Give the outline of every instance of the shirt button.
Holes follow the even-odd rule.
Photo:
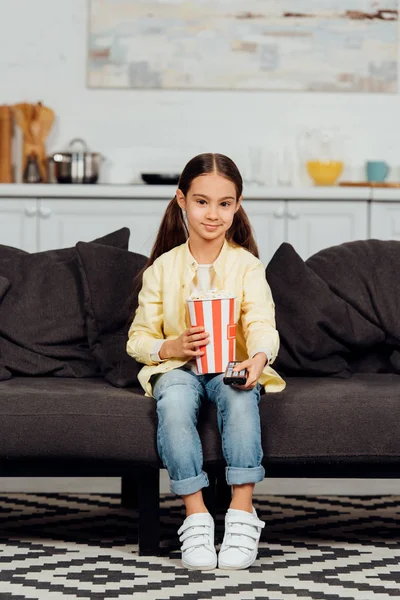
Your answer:
[[[182,286],[183,290],[186,286],[184,283]]]
[[[192,265],[194,267],[196,267],[196,262],[193,262]]]

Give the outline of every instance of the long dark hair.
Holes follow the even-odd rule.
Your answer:
[[[241,197],[243,188],[243,180],[235,163],[228,157],[222,154],[214,153],[204,153],[196,156],[187,163],[180,176],[178,188],[186,196],[194,179],[202,175],[215,173],[224,177],[234,184],[236,191],[236,202]],[[175,196],[169,203],[161,223],[149,258],[144,267],[135,279],[135,293],[140,290],[143,273],[157,258],[175,247],[185,243],[189,236],[188,230],[180,207]],[[232,225],[226,233],[226,240],[231,243],[246,249],[258,258],[259,254],[250,223],[244,209],[240,206],[234,217]]]

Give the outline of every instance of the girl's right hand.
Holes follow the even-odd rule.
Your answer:
[[[167,340],[162,346],[159,353],[161,358],[191,358],[204,355],[206,351],[200,346],[204,346],[209,343],[209,335],[202,326],[191,327],[186,330],[175,340]]]

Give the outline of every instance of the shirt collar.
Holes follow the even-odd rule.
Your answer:
[[[214,269],[218,275],[222,271],[222,267],[224,263],[226,256],[230,246],[229,242],[225,239],[220,252],[213,264]],[[191,253],[189,247],[189,240],[187,240],[184,245],[185,259],[185,265],[195,272],[197,270],[198,264],[196,260]]]

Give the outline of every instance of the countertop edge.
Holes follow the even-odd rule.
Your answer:
[[[85,198],[102,199],[106,198],[125,199],[173,199],[177,187],[169,185],[141,185],[77,184],[0,184],[0,198],[4,199],[9,198],[55,198]],[[276,187],[248,186],[244,185],[243,199],[256,200],[368,200],[374,199],[400,200],[400,189],[373,189],[366,187],[347,187],[341,186],[319,187]]]

